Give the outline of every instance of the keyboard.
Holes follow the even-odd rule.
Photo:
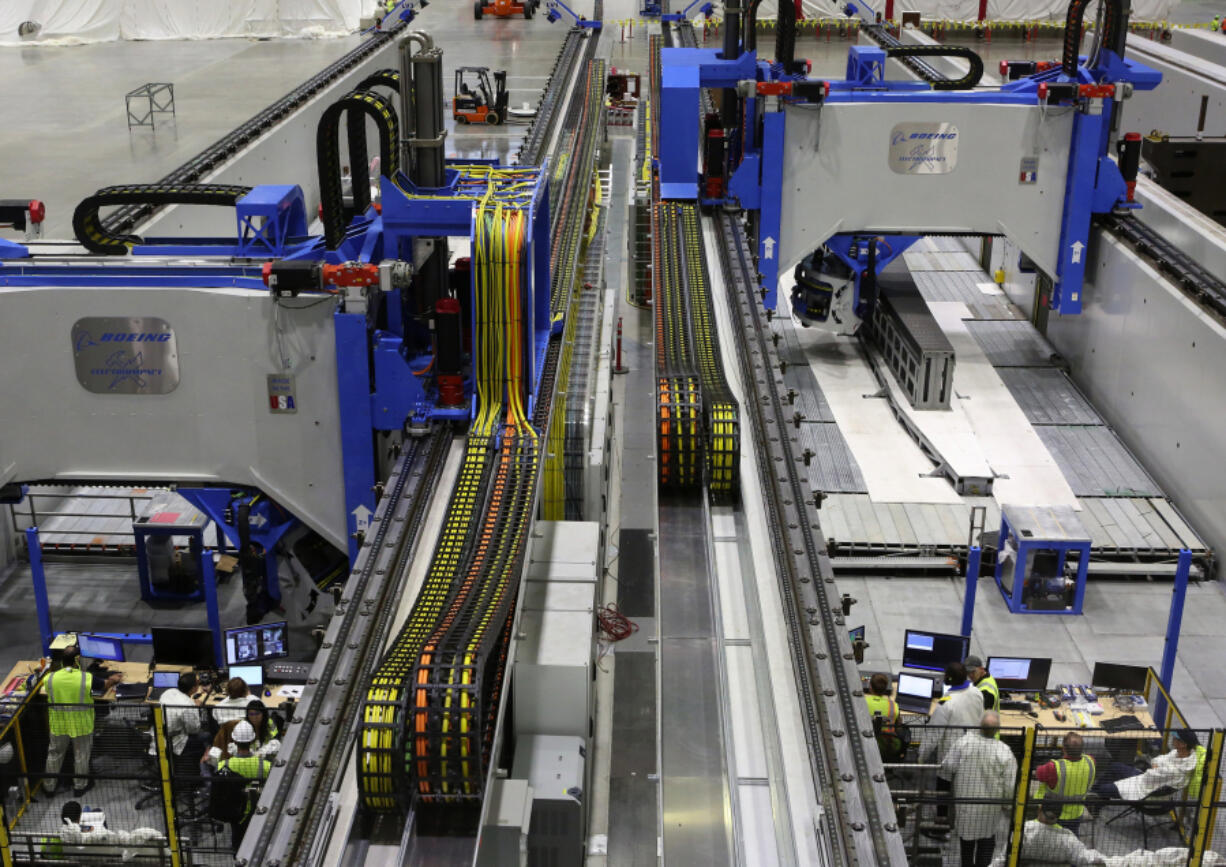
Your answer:
[[[265,683],[279,682],[286,683],[306,683],[312,666],[310,663],[278,661],[264,664]]]
[[[1032,705],[1029,701],[1013,700],[1002,700],[999,707],[1004,710],[1030,712],[1034,709]]]

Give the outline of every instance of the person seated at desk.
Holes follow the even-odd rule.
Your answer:
[[[229,680],[226,685],[227,697],[212,706],[213,719],[220,725],[233,721],[239,721],[245,717],[245,709],[251,700],[248,686],[242,678],[234,677]]]
[[[250,746],[253,753],[263,758],[270,759],[276,754],[280,747],[279,730],[263,702],[258,699],[251,699],[247,706],[245,719],[233,720],[222,725],[213,740],[213,744],[201,761],[212,766],[218,766],[235,753],[236,740],[234,734],[238,726],[245,722],[250,724],[255,736]]]
[[[169,688],[161,696],[160,703],[164,710],[166,737],[177,760],[190,762],[203,751],[207,742],[207,734],[202,732],[204,712],[201,708],[205,699],[205,694],[198,691],[198,679],[194,673],[187,672],[180,675],[177,688]],[[156,754],[156,740],[150,746],[150,754]]]
[[[61,826],[59,830],[60,852],[43,852],[58,855],[77,854],[93,858],[106,855],[116,855],[125,863],[149,851],[143,847],[158,843],[164,843],[166,839],[163,833],[155,829],[146,827],[128,831],[117,831],[106,827],[105,815],[100,811],[83,812],[81,804],[77,801],[72,800],[65,803],[61,811]]]
[[[1093,758],[1083,752],[1084,743],[1082,735],[1077,732],[1068,732],[1063,739],[1063,755],[1061,759],[1049,761],[1035,770],[1034,777],[1041,783],[1038,796],[1041,800],[1050,793],[1054,795],[1053,803],[1063,803],[1058,824],[1077,834],[1085,810],[1084,801],[1094,784],[1096,773],[1096,764]]]
[[[1113,763],[1105,775],[1105,779],[1094,786],[1093,791],[1101,797],[1107,799],[1131,801],[1139,801],[1160,788],[1169,787],[1179,793],[1187,786],[1197,763],[1196,747],[1200,744],[1196,735],[1191,729],[1181,729],[1171,733],[1172,750],[1166,754],[1155,757],[1147,771],[1122,763]]]

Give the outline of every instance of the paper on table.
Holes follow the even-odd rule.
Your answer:
[[[282,685],[279,689],[280,694],[286,698],[299,699],[302,695],[305,688],[301,685]]]

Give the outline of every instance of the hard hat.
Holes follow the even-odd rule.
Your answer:
[[[238,744],[249,744],[255,740],[256,736],[255,730],[248,721],[242,720],[234,728],[231,736],[234,742]]]

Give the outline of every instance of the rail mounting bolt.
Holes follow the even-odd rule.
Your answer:
[[[845,616],[849,615],[851,607],[859,601],[851,597],[849,593],[844,593],[841,598],[843,615]]]

